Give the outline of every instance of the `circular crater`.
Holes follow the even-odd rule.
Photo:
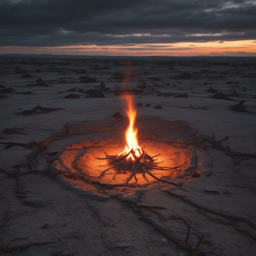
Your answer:
[[[119,146],[115,148],[107,146],[103,148],[93,148],[89,149],[76,160],[72,163],[73,169],[80,174],[89,177],[95,181],[99,181],[101,183],[114,185],[119,184],[132,184],[137,183],[137,185],[143,185],[150,182],[156,181],[156,179],[147,173],[143,176],[144,172],[137,166],[135,173],[137,180],[133,177],[127,182],[133,170],[127,166],[121,165],[121,170],[115,165],[111,165],[108,159],[104,159],[108,155],[115,156],[124,150],[124,148]],[[157,168],[165,167],[164,170],[149,170],[152,175],[158,178],[166,181],[174,179],[177,175],[181,173],[181,166],[185,164],[191,152],[187,149],[174,147],[166,143],[150,140],[145,140],[140,145],[147,154],[152,157],[156,156],[155,160]]]
[[[188,163],[188,160],[191,155],[191,150],[188,148],[182,147],[175,147],[167,143],[151,139],[146,139],[140,143],[140,147],[150,156],[155,158],[155,167],[158,169],[149,170],[149,174],[144,172],[137,168],[135,174],[137,181],[134,176],[127,182],[132,172],[132,168],[122,168],[120,170],[110,163],[108,159],[104,159],[108,155],[115,156],[124,150],[124,146],[109,143],[104,146],[100,143],[101,146],[96,146],[88,148],[83,148],[76,150],[67,150],[63,152],[53,164],[52,173],[54,175],[58,174],[66,178],[78,179],[100,185],[127,186],[131,185],[134,186],[140,186],[155,182],[159,182],[165,184],[174,180],[176,176],[181,175],[185,165]]]
[[[138,118],[139,136],[138,140],[141,150],[151,157],[154,157],[154,168],[144,172],[138,164],[135,171],[125,161],[120,169],[108,159],[108,156],[116,156],[125,150],[124,133],[127,126],[127,121],[125,120],[114,125],[112,131],[105,131],[103,138],[98,136],[86,134],[87,138],[94,136],[93,140],[84,140],[82,135],[73,135],[69,138],[69,142],[77,142],[79,137],[74,136],[82,136],[78,144],[69,144],[64,151],[59,154],[55,161],[51,163],[50,173],[57,181],[68,188],[90,193],[98,193],[98,195],[106,195],[106,190],[113,189],[121,193],[133,189],[145,189],[154,188],[159,189],[163,187],[175,185],[182,189],[180,186],[183,182],[193,178],[198,178],[206,171],[200,167],[205,165],[205,158],[201,149],[197,147],[194,135],[197,131],[190,128],[185,122],[179,121],[167,121],[155,118]],[[131,177],[132,173],[136,174]]]

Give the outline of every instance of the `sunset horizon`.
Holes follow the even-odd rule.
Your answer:
[[[147,1],[142,0],[129,2],[112,0],[107,2],[97,0],[91,3],[67,0],[63,1],[55,0],[51,1],[47,0],[36,1],[20,0],[1,0],[0,5],[0,54],[42,54],[65,55],[79,55],[130,56],[232,56],[251,57],[256,56],[256,1],[247,0],[243,1],[238,0],[228,1],[206,1],[198,0],[188,1],[184,0],[180,1],[173,0]]]

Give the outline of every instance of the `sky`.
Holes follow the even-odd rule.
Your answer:
[[[256,56],[256,0],[235,0],[231,1],[217,0],[0,0],[0,54],[30,54],[85,55],[130,56]]]

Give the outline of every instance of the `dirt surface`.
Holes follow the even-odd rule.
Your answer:
[[[153,60],[141,60],[142,65],[118,65],[112,60],[90,60],[83,62],[73,59],[66,65],[56,59],[51,63],[46,59],[39,59],[35,62],[1,60],[0,85],[5,89],[0,100],[1,109],[0,160],[0,255],[181,255],[215,255],[226,256],[255,255],[256,247],[256,171],[255,147],[256,109],[256,83],[254,59],[245,65],[242,59],[237,59],[236,67],[224,59],[220,62],[202,61],[174,61],[170,63]],[[138,181],[133,178],[126,184],[130,171],[115,175],[117,170],[113,168],[100,177],[101,173],[108,168],[109,161],[100,161],[97,157],[104,157],[104,153],[115,154],[125,147],[124,131],[127,127],[126,102],[121,96],[125,90],[131,92],[137,92],[133,99],[137,112],[137,122],[139,143],[149,155],[159,154],[159,166],[181,167],[165,171],[152,171],[156,179],[146,173],[147,181],[140,172],[136,174]],[[101,90],[105,98],[92,98],[87,90]],[[212,97],[217,90],[233,100],[231,101]],[[21,78],[18,69],[24,69],[34,77]],[[104,70],[89,69],[96,64],[103,67],[107,63],[110,69]],[[242,101],[244,111],[235,111],[234,106]],[[63,99],[70,92],[74,92],[80,97]],[[32,72],[40,66],[42,72],[37,74]],[[93,79],[84,81],[82,75]],[[127,80],[126,72],[133,74]],[[26,94],[28,86],[32,93]],[[119,111],[117,118],[112,116]]]

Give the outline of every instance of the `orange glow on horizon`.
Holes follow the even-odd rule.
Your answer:
[[[216,56],[220,55],[227,56],[256,56],[256,40],[241,40],[239,41],[226,41],[222,42],[218,41],[206,42],[191,42],[169,43],[140,44],[128,45],[107,45],[103,46],[93,45],[76,45],[52,47],[30,47],[8,46],[0,47],[0,54],[44,54],[67,55],[84,55],[127,56],[196,56],[200,55],[205,56]]]

